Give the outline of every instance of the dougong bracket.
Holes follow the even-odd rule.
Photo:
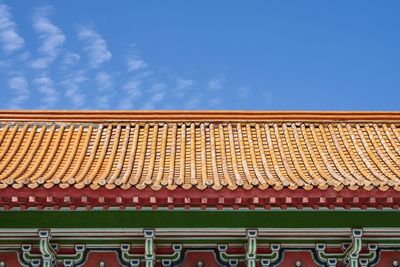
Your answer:
[[[359,265],[358,263],[361,249],[362,247],[362,229],[352,229],[352,230],[351,234],[352,242],[350,246],[346,251],[346,258],[345,258],[348,267],[358,267]]]
[[[42,267],[52,267],[56,266],[57,261],[56,256],[56,254],[50,243],[51,236],[50,231],[50,230],[45,229],[47,230],[39,230],[38,234],[40,239],[39,242],[39,247],[41,254],[43,263]]]
[[[153,267],[155,263],[155,250],[154,245],[155,231],[152,229],[146,229],[145,231],[144,229],[145,245],[145,266],[148,267]]]
[[[257,230],[247,230],[247,243],[246,258],[247,266],[250,267],[255,267],[256,265],[256,261],[257,239]]]

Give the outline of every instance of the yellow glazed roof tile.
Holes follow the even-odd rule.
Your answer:
[[[310,190],[314,188],[340,190],[344,188],[355,189],[362,188],[369,190],[376,188],[383,191],[392,188],[400,191],[400,115],[394,112],[390,113],[316,113],[294,112],[290,113],[244,112],[186,112],[171,112],[168,118],[168,112],[91,112],[83,113],[70,112],[70,119],[67,112],[25,112],[19,111],[11,112],[0,111],[0,188],[10,187],[49,188],[54,186],[98,189],[102,187],[127,189],[134,187],[141,189],[149,187],[154,190],[182,188],[215,189],[258,188],[262,189],[271,188],[278,190],[285,188]]]

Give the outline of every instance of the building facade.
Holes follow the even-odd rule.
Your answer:
[[[241,266],[343,266],[365,266],[394,267],[400,264],[400,112],[291,112],[199,111],[195,112],[159,111],[145,112],[107,111],[0,111],[0,266]]]

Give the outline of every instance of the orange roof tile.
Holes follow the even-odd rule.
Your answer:
[[[358,188],[386,190],[390,188],[400,190],[400,113],[324,112],[157,112],[54,112],[0,111],[0,187],[29,188],[58,186],[62,188],[73,186],[77,188],[89,187],[93,189],[119,187],[126,189],[133,187],[140,189],[149,187],[156,191],[164,187],[172,190],[178,187],[186,189],[193,187],[200,189],[211,188],[217,190],[226,187],[232,190],[241,187],[247,189],[255,187],[262,189],[270,187],[279,190],[285,187],[292,189],[301,188],[308,190],[315,188],[340,190],[345,187],[354,190]]]

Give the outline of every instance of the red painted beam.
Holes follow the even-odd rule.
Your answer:
[[[165,189],[157,191],[148,188],[140,190],[134,188],[127,190],[116,188],[111,190],[103,188],[95,190],[88,188],[78,189],[71,187],[64,189],[54,187],[49,189],[41,188],[32,189],[26,188],[16,189],[9,187],[0,190],[0,207],[7,209],[14,207],[18,207],[22,209],[33,207],[40,209],[47,207],[57,209],[64,207],[75,209],[79,207],[89,209],[100,207],[107,209],[111,207],[118,207],[122,209],[129,207],[140,209],[144,207],[150,207],[154,209],[163,208],[172,209],[178,207],[189,209],[195,207],[204,209],[211,208],[221,209],[226,208],[253,208],[279,208],[283,209],[292,208],[313,208],[317,209],[322,208],[334,209],[339,207],[348,209],[353,208],[398,208],[400,203],[400,192],[393,190],[382,191],[378,190],[367,191],[363,189],[352,191],[348,189],[344,189],[338,192],[330,189],[325,190],[315,189],[308,191],[301,189],[294,190],[284,189],[277,191],[272,189],[262,190],[255,188],[250,190],[240,189],[233,190],[223,189],[216,191],[212,189],[199,190],[194,188],[187,190],[179,188],[172,191]]]

